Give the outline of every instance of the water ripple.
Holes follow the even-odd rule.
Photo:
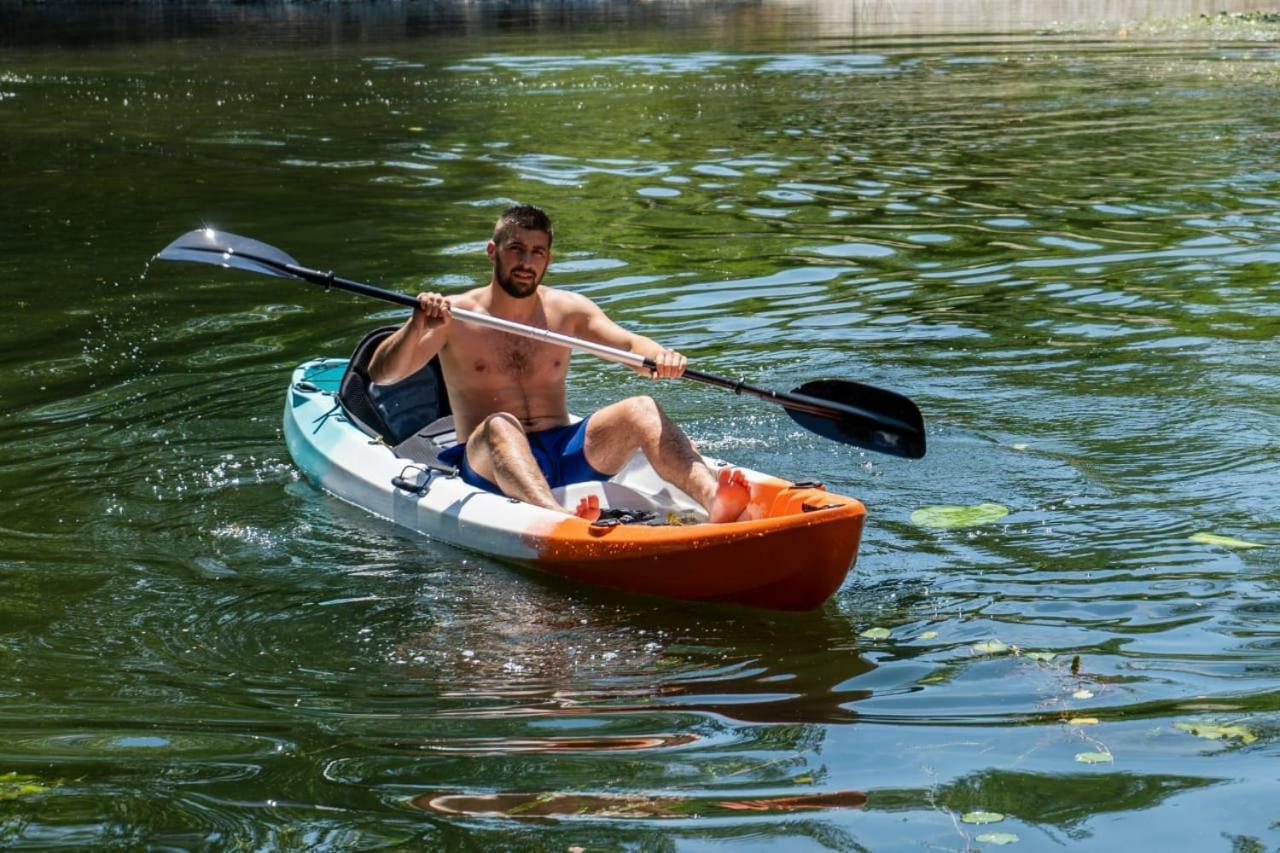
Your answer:
[[[38,775],[49,790],[12,802],[0,845],[84,847],[637,846],[960,846],[958,814],[997,809],[1032,847],[1088,838],[1102,847],[1156,845],[1265,847],[1277,724],[1274,548],[1280,387],[1273,362],[1279,288],[1274,52],[1247,27],[1228,45],[1197,34],[900,38],[819,28],[803,45],[780,18],[746,7],[719,11],[724,37],[583,30],[550,37],[511,10],[433,37],[425,11],[408,13],[402,41],[351,43],[326,23],[322,51],[248,49],[211,39],[123,52],[13,54],[0,78],[12,213],[0,235],[10,309],[0,320],[13,354],[1,372],[0,551],[0,771]],[[490,274],[483,250],[497,212],[517,199],[547,206],[558,221],[550,283],[591,296],[622,324],[684,351],[697,367],[783,389],[831,375],[907,392],[928,418],[930,456],[908,463],[821,440],[762,403],[683,383],[653,383],[585,357],[573,360],[572,408],[583,413],[625,394],[652,393],[708,452],[864,499],[869,513],[856,570],[825,609],[798,617],[634,599],[566,584],[452,549],[371,518],[300,480],[280,440],[280,399],[291,366],[316,355],[344,356],[369,327],[402,321],[403,310],[230,271],[142,262],[170,238],[205,221],[274,241],[307,264],[400,290],[473,288]],[[1009,507],[1000,523],[945,531],[912,523],[913,509],[986,502]],[[1188,723],[1237,725],[1253,739],[1197,737]],[[1261,545],[1238,549],[1204,532]]]

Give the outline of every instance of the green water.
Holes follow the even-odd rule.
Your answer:
[[[728,5],[664,16],[657,7],[538,7],[526,16],[306,9],[272,13],[232,4],[206,20],[65,21],[23,5],[0,48],[0,338],[0,847],[260,849],[993,849],[985,833],[1016,834],[1014,849],[1270,850],[1278,845],[1280,366],[1280,29],[1188,21],[1062,32],[930,36],[842,31],[810,8]],[[488,275],[481,248],[495,215],[512,199],[543,204],[558,222],[553,284],[589,294],[621,322],[685,351],[699,368],[785,389],[827,375],[898,389],[921,404],[931,432],[928,458],[911,463],[823,442],[768,406],[683,382],[655,388],[619,368],[576,356],[570,396],[577,411],[651,389],[709,453],[864,499],[870,518],[855,572],[821,611],[795,616],[638,599],[556,583],[417,538],[328,497],[297,477],[281,441],[280,412],[290,369],[315,355],[344,356],[366,330],[402,316],[393,308],[276,279],[147,260],[177,235],[204,223],[269,242],[309,265],[396,289],[461,289]],[[915,509],[989,502],[1011,511],[989,525],[945,531],[911,523]],[[1201,532],[1264,545],[1248,550],[1193,541]],[[961,821],[977,810],[1005,815],[993,825]]]

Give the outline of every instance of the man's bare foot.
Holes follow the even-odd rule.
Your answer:
[[[725,468],[719,469],[717,491],[709,509],[710,523],[720,523],[737,521],[750,502],[750,488],[745,476],[740,469]]]
[[[600,518],[601,512],[599,497],[595,494],[589,494],[581,499],[574,513],[575,516],[588,521],[594,522]]]

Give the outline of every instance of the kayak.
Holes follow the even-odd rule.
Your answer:
[[[839,588],[854,562],[865,517],[865,507],[855,499],[826,492],[819,483],[795,483],[740,467],[752,491],[744,520],[712,526],[700,506],[659,477],[640,455],[607,481],[552,490],[563,506],[595,494],[605,515],[591,522],[471,488],[438,455],[456,444],[447,389],[437,357],[413,375],[384,388],[371,381],[367,367],[377,345],[398,328],[390,325],[365,335],[350,359],[315,359],[296,368],[286,395],[284,421],[286,441],[297,466],[308,479],[339,498],[434,539],[578,581],[630,592],[698,601],[716,601],[783,610],[816,608]],[[681,377],[781,406],[802,428],[832,441],[907,459],[923,458],[926,448],[925,424],[918,406],[902,394],[848,380],[818,379],[785,393],[687,368]],[[195,262],[301,281],[417,309],[418,298],[303,266],[288,254],[266,243],[206,227],[182,235],[154,256],[159,260]],[[456,306],[452,316],[464,322],[584,352],[641,370],[657,370],[657,363],[644,355]],[[708,465],[721,468],[729,463],[704,457]]]
[[[572,506],[590,493],[598,496],[603,512],[601,520],[591,522],[474,488],[435,458],[435,453],[456,443],[451,417],[437,418],[400,442],[369,426],[367,375],[356,369],[372,347],[367,337],[352,359],[320,358],[301,364],[293,372],[284,407],[284,433],[290,454],[304,477],[325,491],[368,512],[440,542],[578,582],[638,594],[694,601],[719,602],[778,610],[810,610],[824,603],[841,585],[855,560],[866,511],[859,500],[827,492],[820,484],[792,482],[739,466],[752,489],[748,520],[710,525],[702,506],[658,476],[639,452],[622,471],[607,481],[575,484],[552,491],[561,505]],[[713,470],[728,463],[704,457]]]

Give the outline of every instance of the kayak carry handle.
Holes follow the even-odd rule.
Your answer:
[[[420,484],[415,483],[401,476],[398,475],[392,478],[391,483],[395,488],[405,491],[418,496],[422,496],[427,492],[430,480]]]

